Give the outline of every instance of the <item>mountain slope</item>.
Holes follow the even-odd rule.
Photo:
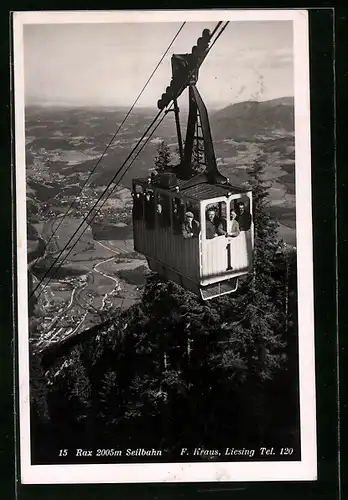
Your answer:
[[[223,140],[227,138],[236,139],[245,139],[249,140],[258,135],[272,135],[276,132],[282,131],[286,133],[294,133],[294,101],[292,97],[286,97],[263,102],[249,101],[233,104],[222,109],[212,115],[210,121],[214,140]]]

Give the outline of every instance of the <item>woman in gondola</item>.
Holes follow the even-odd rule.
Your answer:
[[[239,235],[240,234],[240,230],[238,221],[236,220],[237,214],[235,210],[231,209],[230,213],[231,225],[231,231],[229,234],[227,231],[227,222],[225,218],[221,220],[220,224],[218,225],[217,232],[218,235],[225,235],[231,237],[235,237]]]

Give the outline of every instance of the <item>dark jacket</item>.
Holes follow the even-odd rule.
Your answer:
[[[183,237],[187,239],[189,238],[196,237],[199,235],[200,229],[200,224],[195,220],[192,221],[192,225],[191,227],[187,221],[182,224],[181,228]]]
[[[247,212],[245,212],[242,214],[237,215],[236,219],[239,225],[240,232],[241,231],[247,231],[250,229],[251,225],[251,214]]]
[[[206,239],[212,239],[218,232],[219,221],[217,217],[215,217],[212,222],[208,219],[206,219]]]

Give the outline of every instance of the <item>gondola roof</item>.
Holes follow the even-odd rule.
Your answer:
[[[229,183],[223,184],[214,184],[207,182],[203,182],[197,179],[197,182],[193,182],[194,178],[188,180],[176,179],[176,183],[174,187],[166,188],[161,185],[160,178],[156,176],[152,179],[150,183],[148,178],[139,178],[134,180],[139,183],[146,186],[150,189],[153,187],[162,189],[169,192],[175,192],[179,188],[178,194],[199,201],[213,199],[218,197],[225,196],[247,192],[251,190],[243,186],[236,186]]]
[[[246,191],[248,190],[235,187],[229,185],[227,186],[216,185],[205,183],[207,184],[200,184],[193,186],[187,187],[186,189],[184,185],[181,189],[181,193],[191,198],[194,198],[200,201],[228,195],[228,194],[237,194],[242,191]]]

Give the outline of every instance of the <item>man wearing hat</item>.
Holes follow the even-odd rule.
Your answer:
[[[193,237],[197,237],[200,231],[200,226],[199,222],[194,219],[194,214],[191,212],[186,212],[185,215],[185,220],[183,224],[182,225],[182,234],[185,239],[188,239]]]

